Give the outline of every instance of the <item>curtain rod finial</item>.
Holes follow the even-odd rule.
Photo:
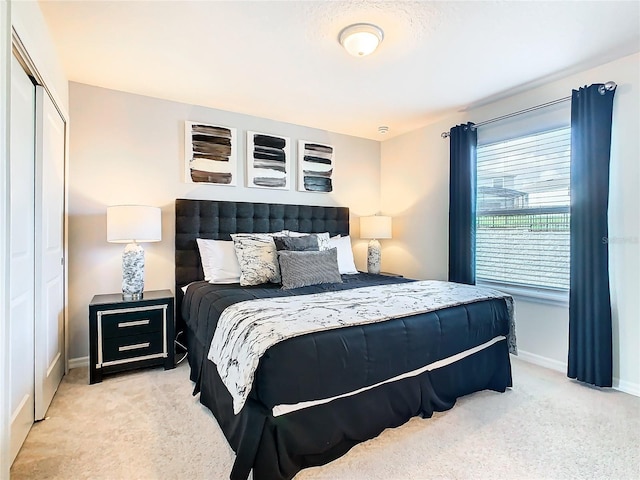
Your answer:
[[[450,137],[450,133],[448,132],[442,132],[441,134],[441,138],[445,139],[446,138]]]
[[[614,81],[609,81],[600,85],[598,88],[598,92],[602,95],[603,95],[608,91],[612,91],[616,89],[617,85]]]

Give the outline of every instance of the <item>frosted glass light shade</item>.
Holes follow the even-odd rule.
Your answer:
[[[366,217],[360,217],[360,238],[367,239],[387,239],[392,238],[392,219],[388,216],[370,216]]]
[[[365,23],[358,23],[347,27],[342,30],[339,35],[339,42],[349,54],[359,57],[369,55],[375,51],[383,39],[383,31],[378,27],[374,25]]]
[[[156,242],[161,241],[161,209],[157,207],[133,205],[119,205],[107,207],[107,241],[113,243],[133,243]]]

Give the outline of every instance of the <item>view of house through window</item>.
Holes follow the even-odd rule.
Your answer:
[[[476,274],[478,279],[508,284],[561,289],[569,289],[570,239],[569,223],[570,189],[570,128],[566,127],[477,147],[477,195]]]

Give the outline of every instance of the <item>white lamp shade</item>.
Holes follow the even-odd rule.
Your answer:
[[[366,217],[360,217],[360,238],[367,239],[387,239],[392,238],[392,219],[388,216],[370,216]]]
[[[116,205],[107,208],[107,241],[112,243],[155,242],[161,241],[161,209],[157,207],[133,205]]]

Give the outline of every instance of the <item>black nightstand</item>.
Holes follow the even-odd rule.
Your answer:
[[[103,374],[150,366],[163,365],[165,369],[175,368],[174,355],[174,297],[171,290],[145,291],[141,300],[123,300],[122,294],[95,295],[89,306],[90,334],[90,357],[89,384],[101,382]]]

